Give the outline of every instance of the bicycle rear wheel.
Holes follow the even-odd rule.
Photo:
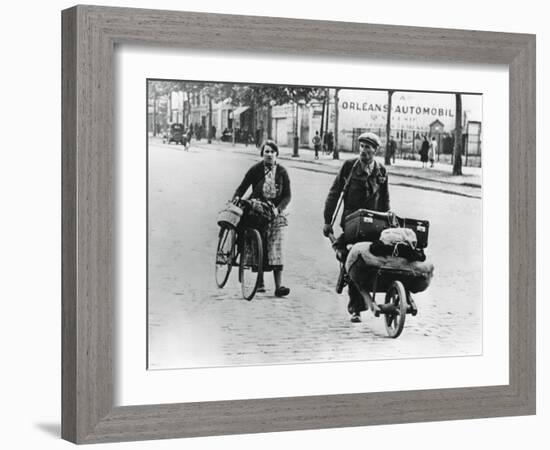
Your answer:
[[[228,228],[222,228],[219,234],[216,257],[215,275],[216,283],[219,288],[223,288],[227,281],[232,268],[234,256],[234,247],[236,234],[234,229]]]
[[[254,296],[257,290],[261,274],[263,273],[263,252],[261,236],[257,229],[245,228],[242,234],[242,244],[239,268],[239,279],[241,283],[241,287],[243,298],[250,301]]]

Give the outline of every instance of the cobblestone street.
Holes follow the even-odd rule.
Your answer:
[[[363,312],[363,323],[351,324],[346,310],[347,294],[337,295],[334,288],[338,272],[338,265],[328,241],[322,234],[322,214],[325,198],[337,168],[288,160],[279,161],[289,170],[293,196],[289,208],[289,226],[286,230],[284,284],[292,289],[287,299],[273,296],[272,274],[266,274],[267,293],[257,295],[249,302],[242,299],[236,270],[232,272],[225,289],[217,289],[214,279],[214,263],[218,228],[216,222],[217,213],[231,196],[247,170],[259,157],[255,148],[249,147],[249,153],[233,151],[223,144],[192,145],[188,152],[183,147],[149,141],[149,228],[148,232],[149,278],[148,295],[149,369],[236,365],[244,365],[472,355],[481,353],[481,197],[479,188],[469,186],[466,196],[447,193],[442,189],[427,189],[435,182],[419,179],[410,187],[410,177],[390,176],[391,209],[401,216],[430,220],[430,244],[426,253],[436,268],[433,282],[428,290],[415,296],[419,311],[416,317],[408,315],[403,333],[397,340],[387,338],[383,320]]]

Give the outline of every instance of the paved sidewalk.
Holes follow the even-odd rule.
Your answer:
[[[452,176],[452,165],[435,162],[433,168],[428,168],[422,169],[420,161],[416,161],[400,159],[396,159],[394,164],[388,167],[388,172],[398,175],[414,178],[472,187],[481,187],[482,168],[473,167],[463,167],[463,176]],[[356,157],[356,154],[348,152],[340,152],[340,160],[334,160],[331,155],[326,155],[320,154],[318,160],[314,160],[314,153],[313,149],[299,148],[299,157],[292,157],[293,152],[291,147],[279,146],[279,159],[286,159],[297,160],[301,162],[306,162],[339,168],[344,160]],[[215,140],[211,142],[219,147],[227,148],[236,151],[250,153],[256,151],[254,145],[235,144],[223,142]],[[191,145],[208,145],[206,139],[199,141],[192,141]],[[377,161],[383,162],[383,157],[376,156]]]
[[[482,169],[474,167],[463,167],[463,176],[453,176],[451,165],[436,162],[433,168],[422,168],[420,161],[396,159],[394,164],[387,167],[391,176],[390,183],[459,195],[481,199]],[[348,152],[340,152],[340,160],[334,160],[331,155],[320,154],[316,161],[313,149],[299,148],[299,157],[292,157],[293,151],[291,147],[279,146],[279,159],[293,162],[304,169],[336,174],[344,160],[356,157],[356,154]],[[210,144],[204,139],[200,141],[192,140],[191,147],[228,151],[251,155],[257,155],[259,151],[254,145],[236,144],[214,140]],[[160,138],[150,138],[155,142],[162,142]],[[383,157],[377,156],[378,161],[383,162]]]

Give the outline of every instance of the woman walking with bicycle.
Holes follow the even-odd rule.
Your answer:
[[[259,213],[267,212],[267,223],[259,229],[262,238],[264,259],[263,271],[273,271],[275,287],[275,296],[283,297],[289,294],[290,289],[282,285],[283,259],[283,246],[284,228],[288,225],[287,218],[284,212],[291,199],[290,179],[286,170],[277,160],[279,149],[275,142],[268,140],[261,145],[262,161],[251,167],[236,190],[234,196],[234,200],[240,199],[248,189],[252,188],[250,199],[254,209]],[[265,292],[263,276],[258,281],[258,292]]]

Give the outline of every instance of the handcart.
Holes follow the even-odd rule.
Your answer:
[[[415,317],[418,312],[418,308],[412,297],[411,293],[418,293],[427,289],[433,276],[434,269],[432,263],[418,261],[410,262],[403,258],[394,256],[380,257],[368,257],[370,242],[363,242],[354,245],[351,250],[347,260],[342,268],[348,283],[353,283],[364,299],[367,307],[376,317],[383,316],[386,329],[390,338],[397,338],[403,330],[407,313]],[[384,303],[376,303],[376,293],[385,293]]]

